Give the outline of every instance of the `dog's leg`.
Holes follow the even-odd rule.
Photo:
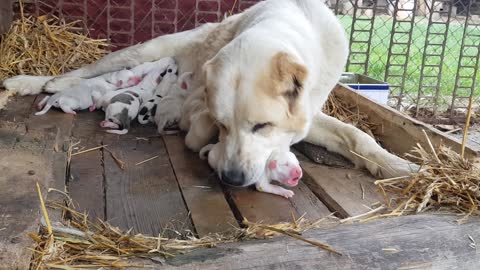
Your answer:
[[[63,76],[77,77],[82,78],[90,78],[102,74],[119,70],[126,67],[132,67],[145,62],[157,60],[165,57],[178,55],[193,42],[198,41],[204,36],[214,29],[216,24],[206,24],[196,29],[158,37],[144,43],[133,46],[108,54],[96,62],[65,74]],[[53,78],[48,76],[36,76],[20,75],[6,80],[2,83],[6,89],[22,95],[28,95],[41,93],[44,84]],[[56,91],[64,89],[52,82],[48,88]],[[64,83],[60,79],[57,83]]]
[[[324,146],[330,151],[338,153],[349,159],[358,167],[366,167],[374,176],[391,177],[404,176],[418,170],[418,166],[394,155],[390,153],[378,145],[372,137],[351,125],[346,124],[335,118],[326,115],[321,112],[314,116],[311,128],[305,140],[306,141],[318,145]]]
[[[272,184],[267,181],[261,181],[256,184],[256,189],[261,192],[270,193],[278,195],[286,198],[290,198],[294,196],[294,192],[290,190],[288,190],[279,186],[275,185]]]
[[[196,152],[200,151],[203,147],[207,145],[210,141],[217,133],[218,129],[214,121],[210,115],[207,110],[205,110],[196,114],[192,115],[190,127],[186,136],[185,139],[186,146],[193,151]]]

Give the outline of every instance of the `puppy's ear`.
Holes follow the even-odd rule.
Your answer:
[[[307,68],[303,65],[299,64],[292,56],[284,52],[280,52],[275,55],[272,59],[272,78],[275,82],[276,86],[275,88],[276,94],[285,97],[288,103],[290,108],[292,109],[298,98],[303,90],[303,86],[308,74]]]

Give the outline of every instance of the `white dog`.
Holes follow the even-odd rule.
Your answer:
[[[321,0],[268,0],[260,2],[241,13],[227,18],[221,23],[206,24],[194,30],[161,36],[149,41],[110,54],[95,63],[64,75],[86,78],[168,56],[174,56],[181,72],[193,71],[193,91],[185,102],[180,126],[187,131],[186,146],[197,152],[219,132],[218,152],[219,165],[217,171],[222,181],[230,185],[245,186],[256,182],[264,170],[267,161],[274,149],[287,149],[293,144],[303,139],[309,142],[324,146],[331,151],[339,153],[353,161],[359,167],[365,167],[374,175],[399,176],[411,173],[410,163],[382,149],[371,137],[354,127],[321,113],[321,109],[329,94],[340,78],[348,57],[348,44],[343,27],[335,16]],[[4,81],[4,87],[20,94],[31,94],[40,92],[43,85],[52,77],[18,76]]]

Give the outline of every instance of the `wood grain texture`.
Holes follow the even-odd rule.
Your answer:
[[[9,105],[18,104],[12,110],[4,112],[0,117],[0,121],[12,124],[10,132],[3,134],[8,136],[5,141],[14,141],[14,144],[0,143],[0,171],[2,175],[0,182],[0,269],[28,269],[32,251],[26,248],[33,246],[32,240],[28,237],[27,232],[37,232],[40,216],[38,196],[35,184],[37,180],[42,188],[43,196],[47,195],[47,188],[54,186],[57,175],[54,170],[55,162],[55,154],[53,146],[63,131],[55,126],[32,125],[29,129],[30,124],[33,120],[33,116],[25,112],[31,112],[32,108],[27,108],[26,104],[32,105],[34,97],[18,97]],[[71,125],[71,119],[66,118],[58,125],[65,126],[69,120]],[[68,134],[68,128],[64,131]]]
[[[199,236],[203,236],[212,233],[226,233],[239,226],[226,200],[218,179],[215,174],[209,167],[207,162],[199,159],[198,154],[192,152],[185,147],[183,136],[165,136],[164,140],[177,180],[191,214],[192,221]]]
[[[109,154],[105,152],[104,158],[105,164],[106,190],[106,212],[107,220],[112,224],[124,229],[134,228],[134,232],[155,235],[162,233],[175,237],[175,231],[193,230],[188,211],[185,205],[166,152],[163,141],[160,137],[150,137],[148,141],[136,138],[135,133],[121,136],[113,135],[106,135],[104,141],[117,158],[126,163],[126,170],[121,170]],[[149,136],[144,127],[140,127],[135,131],[144,136]],[[137,166],[134,164],[158,155],[158,158]],[[155,130],[151,128],[151,134],[154,135]]]
[[[254,222],[275,223],[292,221],[292,214],[297,218],[305,214],[305,218],[312,220],[316,220],[324,217],[332,213],[328,209],[301,180],[296,187],[291,189],[295,194],[292,198],[288,199],[273,194],[260,192],[256,191],[253,187],[247,188],[234,188],[226,187],[227,193],[231,201],[235,206],[238,212],[242,217]]]
[[[454,217],[422,215],[390,219],[385,219],[363,224],[344,225],[329,229],[321,230],[315,230],[304,233],[303,237],[328,244],[344,255],[339,256],[297,240],[284,237],[263,241],[253,241],[222,245],[213,249],[203,249],[169,259],[162,265],[155,265],[153,269],[232,269],[296,269],[300,270],[309,269],[329,269],[338,270],[343,269],[394,270],[401,269],[436,270],[474,270],[480,268],[480,253],[469,246],[468,234],[474,239],[480,239],[479,220],[475,219],[464,225],[456,225]]]
[[[340,217],[344,218],[361,214],[369,211],[369,207],[374,203],[379,202],[385,202],[374,183],[375,179],[366,171],[357,169],[345,168],[336,168],[314,163],[301,154],[297,154],[305,174],[303,180],[306,184],[327,206],[331,210],[336,212]]]
[[[70,174],[68,180],[68,189],[71,197],[76,205],[77,209],[82,212],[86,211],[91,220],[100,219],[105,220],[105,191],[104,180],[103,157],[102,149],[73,156],[72,155],[70,166]],[[77,113],[72,133],[72,143],[80,141],[78,145],[79,149],[73,151],[74,153],[83,149],[89,149],[101,145],[105,132],[99,127],[99,123],[103,120],[103,113],[99,112],[80,112]]]

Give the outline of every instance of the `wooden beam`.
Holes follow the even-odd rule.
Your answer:
[[[333,92],[337,97],[347,102],[357,105],[360,111],[368,115],[369,121],[375,124],[378,124],[378,128],[374,132],[375,136],[386,149],[401,156],[410,151],[418,142],[426,147],[426,139],[422,131],[423,128],[434,145],[438,146],[441,142],[450,147],[454,150],[460,152],[461,144],[460,140],[445,134],[432,127],[399,112],[392,108],[376,103],[364,96],[359,94],[347,86],[338,83]],[[474,157],[479,156],[479,153],[473,149],[467,147],[465,151],[466,157]]]
[[[480,237],[478,226],[479,218],[474,218],[466,225],[457,225],[454,221],[456,217],[429,215],[419,215],[390,219],[379,220],[363,224],[343,225],[328,229],[313,230],[303,234],[302,237],[328,244],[337,251],[341,252],[343,256],[336,255],[303,242],[286,237],[263,241],[253,241],[221,245],[213,249],[201,249],[193,252],[167,259],[164,264],[152,268],[155,269],[175,270],[186,269],[332,269],[336,270],[347,269],[480,269],[480,255],[475,248],[471,247],[470,235],[477,242]]]

